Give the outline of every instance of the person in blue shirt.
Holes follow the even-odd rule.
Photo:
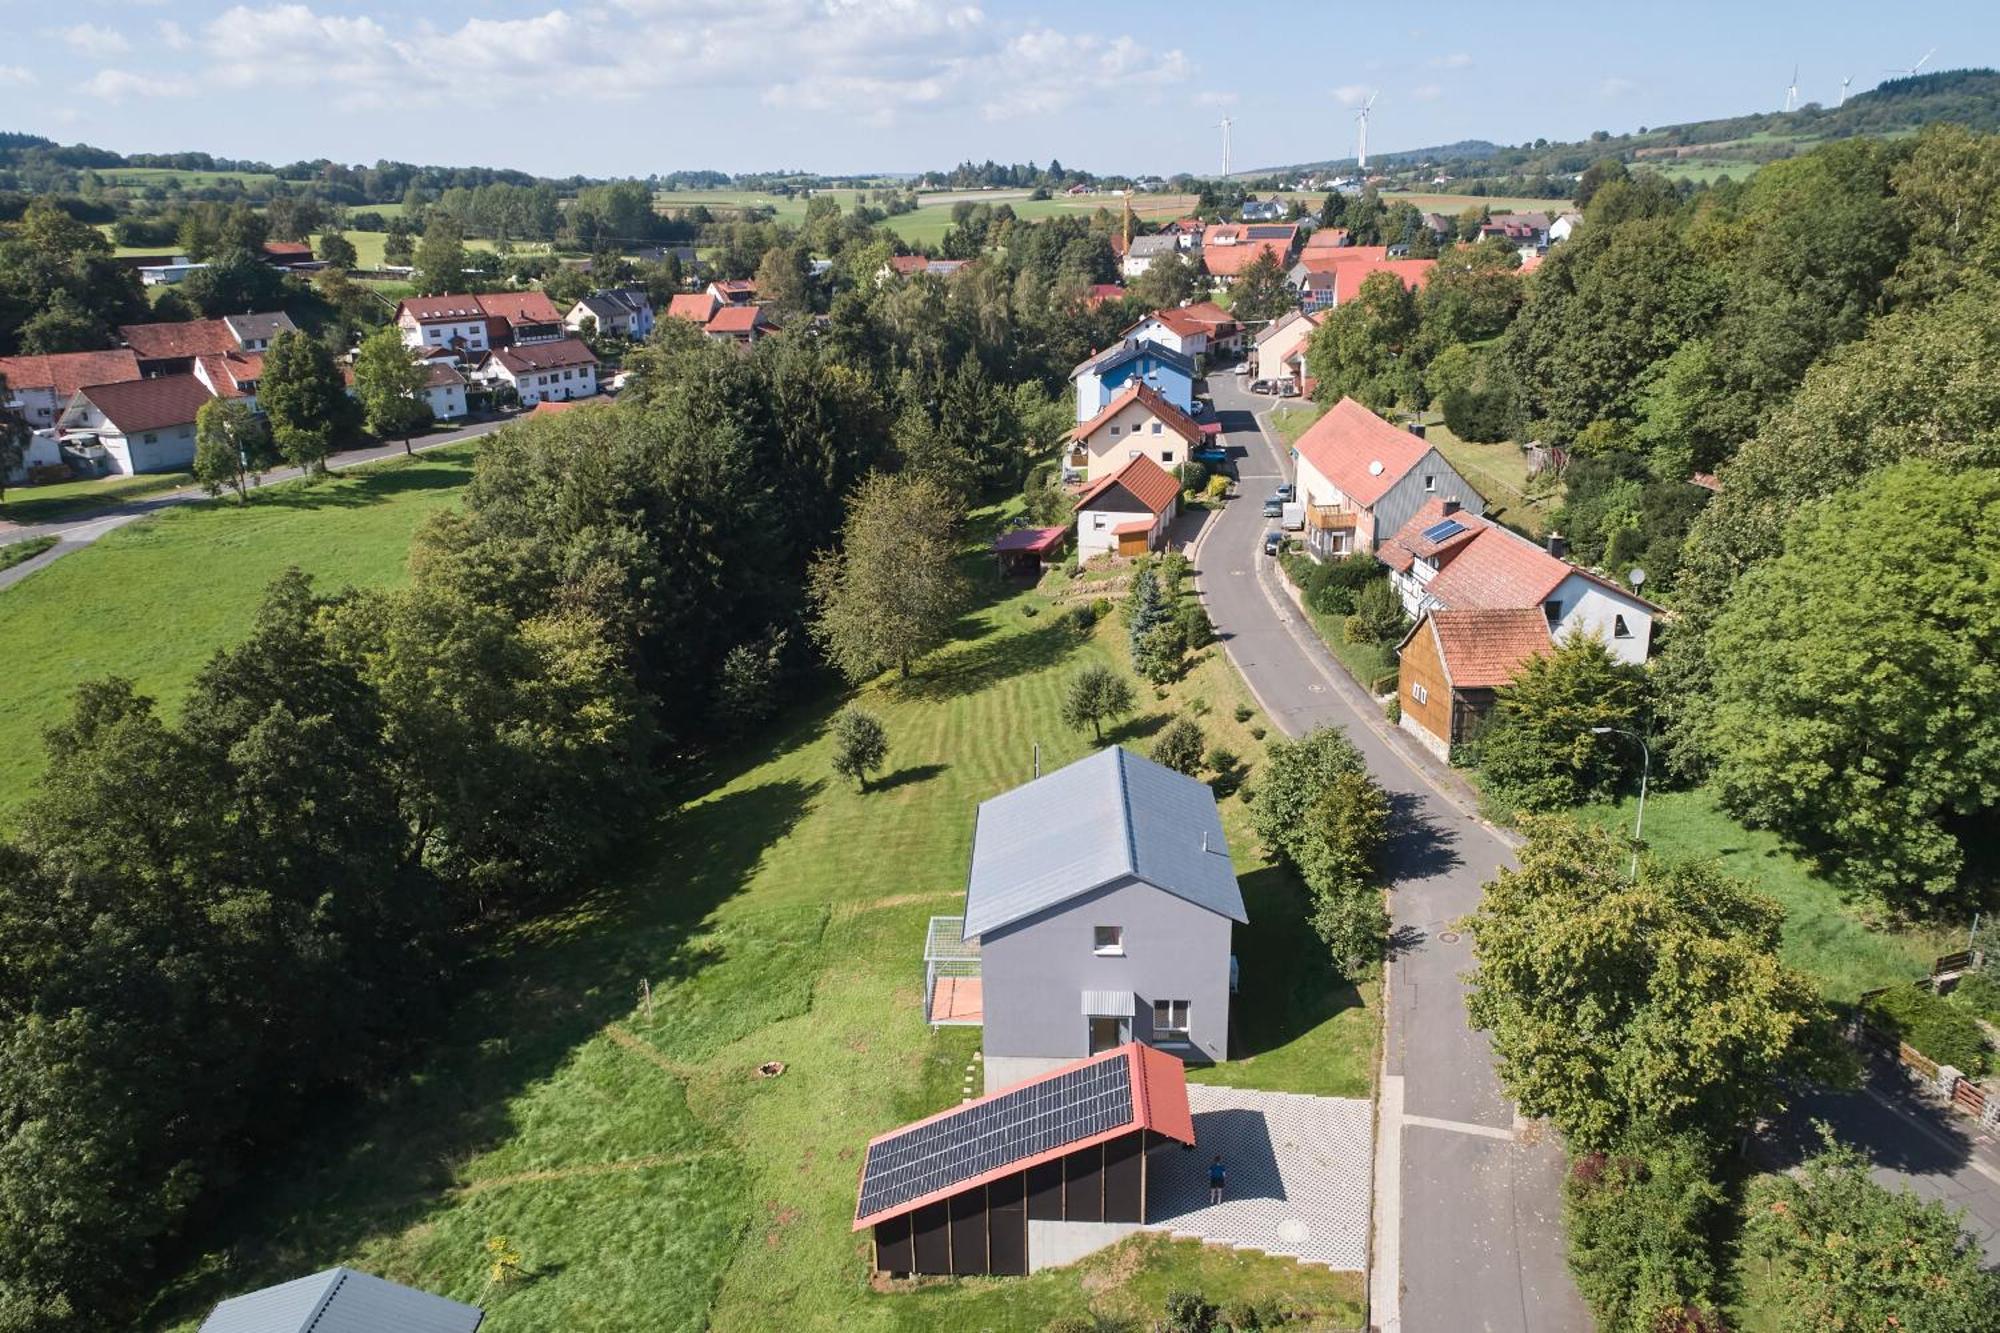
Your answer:
[[[1219,1205],[1223,1200],[1226,1178],[1226,1171],[1223,1158],[1216,1154],[1209,1169],[1209,1193],[1211,1205]]]

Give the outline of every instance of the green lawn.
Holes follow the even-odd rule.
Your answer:
[[[1852,1003],[1862,991],[1925,976],[1936,956],[1964,946],[1962,933],[1925,929],[1896,929],[1861,904],[1845,901],[1839,891],[1783,848],[1773,833],[1745,829],[1718,806],[1709,790],[1652,792],[1646,804],[1643,836],[1649,847],[1665,856],[1716,861],[1720,868],[1779,901],[1786,910],[1782,955],[1785,961],[1816,977],[1829,1001]],[[1618,804],[1586,807],[1583,816],[1622,831],[1630,831],[1635,803],[1629,799]]]
[[[1278,402],[1272,409],[1269,418],[1272,430],[1286,446],[1293,446],[1305,432],[1326,410],[1324,406],[1307,399],[1295,399]]]
[[[410,535],[421,518],[452,500],[470,476],[473,443],[338,473],[314,485],[289,483],[268,488],[241,510],[231,501],[185,504],[119,529],[0,593],[0,642],[34,646],[34,651],[17,654],[0,699],[0,821],[19,804],[44,766],[41,730],[61,717],[75,683],[108,675],[122,675],[171,706],[210,654],[246,633],[263,588],[288,566],[298,565],[332,587],[399,582]]]
[[[0,570],[5,570],[26,562],[54,546],[58,540],[53,537],[44,536],[20,541],[10,542],[0,546]]]
[[[1383,192],[1382,199],[1385,204],[1408,203],[1421,210],[1438,212],[1454,218],[1468,207],[1485,207],[1496,213],[1542,211],[1554,215],[1574,208],[1573,200],[1565,198],[1547,198],[1484,196],[1431,192],[1391,192]]]
[[[1553,491],[1538,491],[1528,483],[1525,455],[1518,444],[1510,441],[1482,444],[1459,440],[1443,423],[1441,413],[1432,421],[1427,414],[1426,438],[1488,500],[1488,512],[1499,520],[1539,538],[1552,526],[1552,513],[1560,497]]]
[[[22,524],[51,523],[109,507],[122,502],[187,487],[195,480],[189,471],[94,478],[32,486],[9,487],[0,503],[0,519]]]
[[[215,1296],[339,1262],[486,1305],[491,1333],[549,1329],[1038,1329],[1061,1313],[1156,1319],[1167,1291],[1196,1286],[1217,1300],[1279,1295],[1340,1329],[1362,1322],[1360,1278],[1148,1237],[1070,1268],[1021,1279],[927,1279],[887,1291],[869,1281],[866,1238],[849,1231],[860,1152],[869,1136],[957,1101],[977,1043],[976,1029],[928,1030],[921,1017],[921,947],[927,917],[960,907],[975,803],[1029,778],[1035,743],[1051,768],[1096,748],[1056,720],[1062,686],[1087,661],[1128,665],[1118,616],[1083,640],[1056,619],[1049,593],[991,587],[956,641],[906,682],[886,678],[857,692],[856,702],[882,718],[891,741],[888,769],[865,793],[832,778],[825,726],[838,699],[805,700],[772,734],[680,772],[678,795],[628,860],[574,907],[496,940],[434,1059],[398,1089],[309,1135],[297,1158],[243,1190],[220,1244],[169,1295],[150,1324],[189,1330]],[[1202,1077],[1263,1087],[1366,1094],[1377,1026],[1372,997],[1338,986],[1299,915],[1299,888],[1261,861],[1239,796],[1222,808],[1256,924],[1237,938],[1247,987],[1238,1022],[1252,1059]],[[1141,686],[1142,711],[1106,737],[1141,746],[1176,712],[1188,712],[1256,769],[1262,747],[1233,716],[1248,694],[1217,647],[1163,697]],[[483,1243],[498,1234],[522,1254],[529,1277],[506,1291],[488,1286]],[[784,1061],[781,1077],[758,1078],[758,1064]]]
[[[181,170],[170,168],[115,167],[94,169],[94,173],[106,184],[137,189],[146,187],[175,185],[184,190],[203,189],[230,182],[240,183],[250,190],[269,190],[278,184],[275,174],[228,171]]]

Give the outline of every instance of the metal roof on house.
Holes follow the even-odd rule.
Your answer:
[[[1179,247],[1177,236],[1162,234],[1134,237],[1127,252],[1130,257],[1139,258],[1156,257],[1176,253]]]
[[[297,332],[297,326],[285,312],[272,312],[224,316],[222,320],[239,345],[255,340],[271,341],[281,332]]]
[[[480,1309],[341,1266],[222,1301],[202,1324],[198,1333],[475,1333],[484,1318]]]
[[[1194,358],[1165,345],[1150,341],[1127,338],[1119,343],[1096,353],[1073,369],[1071,379],[1088,369],[1101,374],[1134,359],[1150,356],[1192,378],[1195,371]]]
[[[1137,880],[1241,923],[1248,921],[1212,790],[1206,784],[1118,747],[1110,747],[982,803],[977,814],[966,900],[964,934],[973,939],[1120,881]]]

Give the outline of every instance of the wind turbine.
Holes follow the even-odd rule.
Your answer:
[[[1217,126],[1222,131],[1222,174],[1224,178],[1228,178],[1230,171],[1231,147],[1230,131],[1233,121],[1226,113]]]
[[[1797,80],[1798,68],[1795,64],[1794,73],[1790,84],[1787,89],[1784,109],[1787,113],[1795,110],[1798,104],[1798,93]]]
[[[1853,78],[1854,77],[1850,75],[1844,77],[1841,82],[1841,88],[1840,97],[1836,107],[1843,105]]]
[[[1888,71],[1903,77],[1914,77],[1935,53],[1937,48],[1933,47],[1928,51],[1906,70],[1900,69]]]
[[[1372,107],[1379,95],[1379,91],[1370,94],[1365,104],[1357,110],[1357,170],[1365,172],[1367,161],[1367,131]]]

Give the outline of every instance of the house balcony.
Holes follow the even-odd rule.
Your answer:
[[[1313,504],[1307,506],[1307,524],[1316,529],[1330,531],[1355,529],[1357,523],[1357,514],[1355,510],[1344,506],[1328,504]]]
[[[963,917],[937,916],[930,919],[926,935],[924,1000],[926,1021],[932,1026],[978,1026],[983,1024],[983,989],[978,941],[963,939]]]

